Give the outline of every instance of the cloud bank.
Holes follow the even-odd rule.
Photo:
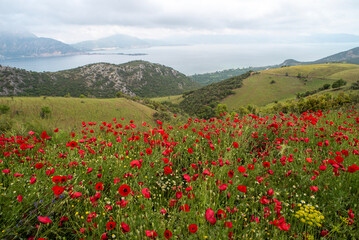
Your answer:
[[[22,28],[41,36],[52,37],[70,43],[90,39],[94,39],[120,33],[147,38],[158,38],[176,35],[207,34],[233,34],[256,35],[275,35],[284,37],[288,35],[305,35],[319,33],[343,33],[359,35],[359,19],[358,15],[359,9],[359,2],[355,0],[323,0],[319,1],[305,0],[300,1],[286,0],[192,0],[100,0],[0,0],[0,28]]]

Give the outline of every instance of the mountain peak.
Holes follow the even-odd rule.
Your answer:
[[[279,67],[286,66],[292,66],[301,65],[301,62],[298,61],[293,59],[288,59],[286,60],[278,66],[281,66]]]

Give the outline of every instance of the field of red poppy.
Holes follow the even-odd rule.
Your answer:
[[[110,122],[83,122],[81,131],[64,135],[55,129],[50,132],[29,132],[23,136],[1,135],[0,178],[0,239],[238,239],[242,238],[251,239],[359,239],[359,231],[357,222],[359,189],[359,113],[353,109],[345,112],[307,112],[300,115],[293,114],[259,117],[251,114],[243,117],[225,115],[207,120],[191,119],[181,125],[170,125],[157,121],[156,126],[121,118],[114,119]]]

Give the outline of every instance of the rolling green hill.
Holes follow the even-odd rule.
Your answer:
[[[72,96],[78,97],[81,95],[105,98],[116,97],[117,92],[121,92],[130,96],[149,97],[155,97],[180,94],[185,91],[197,88],[199,84],[192,81],[183,74],[171,68],[165,66],[144,61],[135,61],[118,65],[106,63],[99,63],[87,65],[73,69],[55,72],[32,72],[15,68],[0,66],[0,96],[64,96],[69,93]]]
[[[40,131],[45,130],[52,131],[56,128],[63,130],[69,131],[76,127],[81,126],[83,121],[87,123],[94,122],[101,125],[103,121],[109,122],[116,118],[123,126],[128,125],[130,120],[138,122],[146,122],[150,123],[154,121],[153,115],[156,111],[142,104],[124,98],[108,99],[78,98],[50,97],[5,97],[0,99],[0,108],[3,109],[3,106],[8,106],[9,110],[5,113],[0,113],[0,132],[4,130],[11,130],[19,133],[29,131],[27,130]],[[120,119],[124,117],[124,122]]]
[[[207,118],[211,117],[215,115],[215,110],[219,102],[228,96],[234,94],[233,90],[241,87],[244,79],[248,78],[253,72],[247,72],[247,73],[234,77],[227,79],[217,83],[213,83],[199,89],[183,93],[183,101],[179,102],[179,106],[187,113],[191,115],[196,115],[202,118]]]
[[[334,93],[331,95],[337,95],[341,92],[352,93],[356,94],[357,90],[351,90],[351,85],[359,80],[359,65],[339,63],[332,63],[328,64],[304,65],[269,69],[257,72],[249,72],[245,74],[215,83],[209,85],[196,90],[184,93],[182,99],[177,96],[156,99],[161,102],[167,101],[173,104],[177,104],[187,113],[201,117],[210,117],[216,115],[217,108],[218,104],[225,105],[228,111],[239,111],[240,108],[252,105],[263,107],[269,104],[299,97],[304,97],[320,93]],[[338,88],[333,89],[332,84],[339,80],[344,80],[347,84]]]
[[[234,94],[227,97],[221,103],[227,105],[228,109],[234,110],[240,106],[244,106],[251,104],[259,106],[263,106],[273,102],[296,97],[297,93],[302,93],[319,89],[325,84],[331,84],[340,79],[342,79],[347,82],[345,89],[349,89],[351,84],[359,80],[359,66],[352,64],[331,63],[331,64],[304,65],[300,66],[285,67],[274,69],[264,70],[256,74],[251,76],[243,81],[243,86],[234,90]],[[325,91],[333,91],[329,89]]]

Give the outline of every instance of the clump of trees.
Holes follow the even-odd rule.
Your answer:
[[[347,82],[341,79],[336,81],[332,84],[332,88],[338,88],[346,85],[347,83]]]
[[[319,92],[322,91],[329,89],[332,86],[329,84],[324,84],[323,86],[315,90],[309,91],[307,91],[303,93],[297,93],[296,96],[297,98],[301,98],[309,96]]]

